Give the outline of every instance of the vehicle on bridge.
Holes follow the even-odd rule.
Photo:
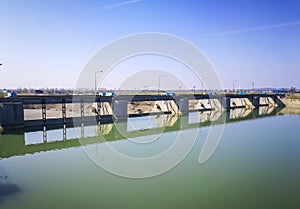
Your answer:
[[[99,92],[98,95],[101,96],[115,96],[115,93],[113,92]]]
[[[213,91],[208,91],[207,93],[206,91],[207,95],[216,95],[217,93]]]
[[[9,97],[13,97],[11,98],[16,97],[17,97],[17,93],[14,91],[9,91],[5,90],[1,92],[0,97],[8,98]]]
[[[276,90],[272,90],[272,93],[281,95],[285,95],[286,94],[286,90],[282,89],[278,89]]]
[[[235,94],[240,95],[246,95],[246,92],[244,91],[239,91]]]
[[[175,93],[173,92],[164,92],[160,95],[165,96],[175,96]]]

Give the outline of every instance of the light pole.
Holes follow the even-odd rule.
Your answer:
[[[237,80],[233,80],[233,93],[235,90],[235,82],[239,81]]]
[[[149,85],[145,85],[147,86],[144,86],[145,91],[148,92],[149,90]]]
[[[200,80],[201,82],[201,87],[202,93],[204,89],[203,88],[203,81],[209,78],[205,77]]]
[[[0,63],[0,67],[4,64]],[[0,69],[2,69],[0,68]]]
[[[94,91],[96,95],[97,87],[97,74],[103,72],[101,69],[100,71],[96,71],[94,75],[94,80],[95,78],[94,83],[95,87],[94,85]]]
[[[158,89],[158,94],[159,96],[160,86],[160,81],[161,77],[165,77],[167,75],[163,74],[161,75],[159,75]]]

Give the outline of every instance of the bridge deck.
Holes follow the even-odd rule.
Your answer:
[[[87,95],[30,95],[26,96],[22,95],[14,98],[0,98],[0,103],[17,102],[21,102],[24,104],[54,104],[65,103],[96,102],[107,102],[111,103],[114,100],[123,100],[135,102],[148,101],[176,100],[183,99],[187,99],[191,100],[196,99],[220,99],[228,97],[231,98],[246,98],[251,99],[255,97],[268,97],[283,96],[280,94],[247,94],[243,95],[233,94],[220,94],[215,95],[201,94],[183,94],[179,95],[172,96],[158,95],[127,95],[109,96]]]

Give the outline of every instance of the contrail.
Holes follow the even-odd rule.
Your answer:
[[[121,3],[112,4],[107,6],[101,7],[103,8],[100,8],[104,10],[111,9],[122,6],[131,4],[136,3],[141,1],[143,0],[130,0],[129,1],[119,2]]]
[[[223,36],[236,34],[241,33],[257,31],[269,29],[274,28],[278,28],[282,27],[291,26],[300,25],[300,21],[296,21],[294,22],[290,22],[278,24],[268,25],[260,26],[256,27],[248,28],[237,30],[227,31],[220,33],[214,34],[214,36]]]

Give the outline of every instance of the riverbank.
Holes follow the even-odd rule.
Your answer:
[[[294,108],[300,108],[300,97],[284,97],[286,98],[281,98],[281,101],[287,106],[285,107]]]

